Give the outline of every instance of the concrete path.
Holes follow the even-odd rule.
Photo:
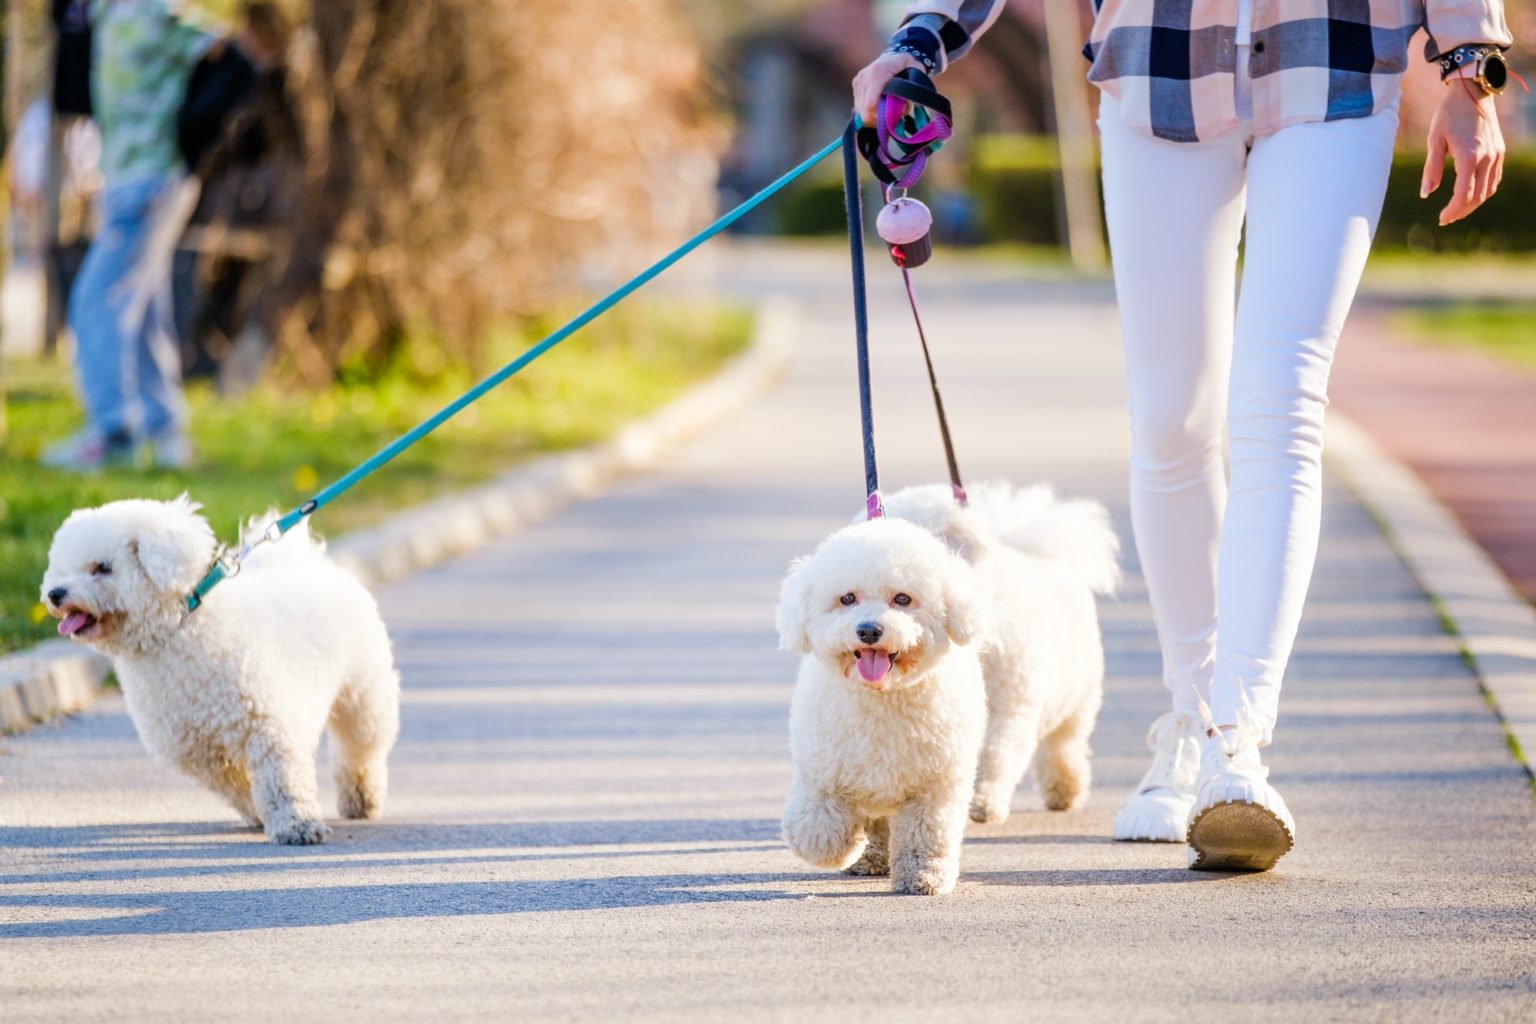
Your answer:
[[[385,821],[339,825],[329,846],[298,850],[262,846],[211,795],[146,759],[118,702],[0,746],[0,1015],[7,1021],[146,1018],[798,1020],[1205,1020],[1371,1020],[1530,1020],[1536,1016],[1536,807],[1495,721],[1428,604],[1357,504],[1331,489],[1321,563],[1270,763],[1299,823],[1299,845],[1271,875],[1238,877],[1188,873],[1183,848],[1106,842],[1115,805],[1144,768],[1143,728],[1165,705],[1143,588],[1133,574],[1121,600],[1103,604],[1111,677],[1095,743],[1099,788],[1085,812],[1049,815],[1026,788],[1006,825],[971,828],[958,892],[939,901],[889,896],[884,882],[825,874],[795,861],[776,838],[788,770],[785,721],[794,661],[775,651],[771,608],[782,567],[858,508],[862,499],[847,305],[836,251],[815,255],[735,265],[730,280],[797,289],[808,304],[803,350],[783,385],[683,453],[668,471],[631,482],[533,531],[382,593],[406,680],[404,724]],[[961,278],[936,266],[920,282],[968,475],[1006,474],[1104,498],[1124,525],[1124,413],[1113,311],[1104,285],[1019,280],[1005,266],[977,267]],[[879,452],[889,486],[943,476],[916,349],[891,275],[876,263]]]

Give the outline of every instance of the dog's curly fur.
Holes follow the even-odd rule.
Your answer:
[[[206,571],[216,552],[214,534],[185,495],[172,502],[129,500],[74,512],[53,537],[42,597],[66,634],[111,656],[133,723],[153,756],[189,774],[229,801],[244,820],[281,845],[320,843],[328,832],[318,800],[315,762],[322,732],[329,727],[342,817],[371,818],[380,814],[387,790],[386,760],[398,733],[399,683],[386,631],[374,600],[358,580],[330,561],[302,525],[249,557],[238,575],[220,585],[196,613],[186,614],[184,598]],[[250,523],[251,536],[265,528],[270,517]]]
[[[803,655],[789,719],[795,774],[784,812],[783,834],[792,851],[814,865],[862,874],[890,874],[895,892],[942,895],[955,885],[973,773],[985,726],[985,689],[975,641],[986,629],[974,571],[931,533],[910,523],[879,519],[841,529],[793,567],[783,585],[776,619],[783,648]]]
[[[1104,657],[1094,595],[1112,593],[1119,581],[1118,540],[1103,506],[1088,500],[1059,501],[1043,484],[1020,490],[999,481],[970,487],[968,507],[958,506],[947,484],[904,489],[885,498],[886,515],[917,523],[944,540],[977,570],[989,603],[988,628],[980,643],[987,690],[988,724],[977,768],[970,816],[980,823],[1007,819],[1013,792],[1032,762],[1039,791],[1048,809],[1065,810],[1081,804],[1089,790],[1091,778],[1089,740],[1102,700]]]

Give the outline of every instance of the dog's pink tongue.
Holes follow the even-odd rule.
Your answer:
[[[69,614],[61,620],[58,626],[59,635],[67,637],[72,635],[84,627],[89,620],[89,616],[82,612],[76,611]]]
[[[857,665],[862,679],[867,683],[877,683],[883,679],[891,669],[889,654],[867,647],[860,652]]]

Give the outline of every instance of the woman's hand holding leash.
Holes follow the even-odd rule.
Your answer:
[[[899,73],[909,68],[924,71],[923,65],[911,55],[898,52],[883,53],[856,75],[852,82],[854,110],[864,125],[875,125],[877,116],[877,107],[886,85]]]
[[[1492,95],[1467,79],[1452,78],[1447,81],[1446,94],[1432,120],[1428,136],[1428,152],[1421,188],[1421,197],[1427,197],[1439,188],[1447,155],[1454,161],[1455,181],[1451,199],[1439,216],[1439,226],[1446,226],[1467,216],[1494,194],[1501,182],[1505,153],[1505,144]]]

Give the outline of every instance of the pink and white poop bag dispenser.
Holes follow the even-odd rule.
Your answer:
[[[889,246],[892,258],[898,265],[907,268],[919,266],[928,261],[932,254],[931,232],[933,217],[928,207],[920,201],[906,195],[887,202],[878,215],[875,228],[878,234]]]

